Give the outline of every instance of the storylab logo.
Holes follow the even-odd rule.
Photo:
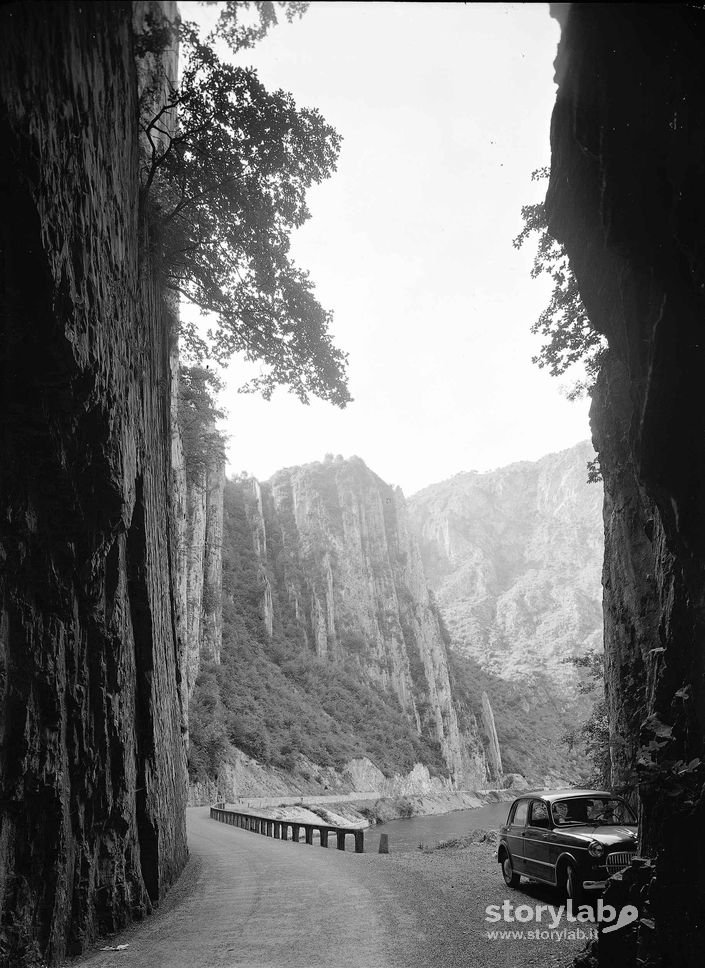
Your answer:
[[[512,901],[506,900],[501,904],[488,905],[485,910],[485,922],[498,926],[487,931],[488,938],[497,940],[522,938],[528,940],[587,940],[597,938],[598,926],[606,933],[619,930],[635,922],[638,916],[638,909],[631,904],[618,909],[598,899],[596,906],[584,904],[576,906],[570,898],[566,904],[557,905],[543,904],[532,905],[526,904],[515,905]],[[519,927],[505,928],[498,925],[516,925]]]

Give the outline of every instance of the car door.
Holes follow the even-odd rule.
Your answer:
[[[506,838],[514,870],[518,873],[524,873],[524,836],[528,819],[529,799],[521,799],[516,802],[509,816],[507,825]]]
[[[532,799],[528,805],[528,819],[523,838],[524,844],[524,873],[528,876],[555,883],[555,867],[551,859],[551,846],[552,836],[548,804],[540,799]]]

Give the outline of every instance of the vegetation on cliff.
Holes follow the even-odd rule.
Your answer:
[[[150,215],[152,249],[170,287],[217,321],[207,337],[194,325],[183,326],[183,342],[196,361],[210,357],[222,363],[235,354],[262,365],[262,371],[243,389],[258,390],[267,398],[279,386],[287,387],[306,403],[312,394],[342,407],[349,401],[345,372],[346,355],[333,345],[329,330],[332,315],[318,303],[310,278],[290,257],[290,233],[310,218],[305,193],[335,170],[341,138],[315,109],[298,108],[289,93],[267,91],[255,72],[219,56],[217,42],[226,42],[232,55],[258,40],[277,21],[273,4],[223,4],[214,30],[203,39],[196,24],[180,21],[171,31],[160,25],[140,40],[139,53],[145,55],[173,44],[177,33],[183,66],[178,84],[160,76],[142,93],[143,188]],[[284,5],[290,17],[302,14],[305,4]],[[254,21],[243,21],[243,10],[253,7]]]
[[[580,743],[569,750],[560,738],[588,718],[592,697],[578,692],[576,668],[565,663],[568,657],[594,651],[601,641],[601,563],[603,551],[600,492],[585,483],[584,466],[593,449],[586,441],[566,451],[544,457],[538,462],[521,462],[483,474],[465,473],[426,488],[410,499],[411,520],[418,537],[426,574],[448,628],[456,694],[467,697],[468,708],[477,709],[484,688],[491,699],[505,770],[535,776],[551,775],[577,779],[592,770]]]
[[[342,767],[350,758],[367,756],[387,775],[409,771],[417,761],[425,763],[434,774],[444,774],[447,770],[437,743],[416,734],[395,697],[362,672],[352,650],[344,660],[318,657],[307,644],[284,587],[272,585],[274,612],[271,637],[267,631],[263,606],[263,568],[253,545],[251,516],[256,504],[250,479],[227,481],[225,493],[223,556],[223,646],[220,666],[204,665],[198,678],[190,709],[191,746],[189,768],[192,781],[214,778],[233,745],[261,762],[288,770],[295,769],[299,755],[323,767]],[[273,525],[267,532],[270,560],[282,562],[281,534]]]
[[[178,400],[177,415],[183,449],[187,482],[190,483],[215,463],[224,461],[224,438],[222,433],[216,429],[216,422],[224,416],[216,403],[214,395],[221,386],[220,381],[208,368],[198,365],[183,365],[179,372]]]
[[[568,393],[569,398],[573,399],[593,389],[605,351],[605,341],[590,323],[566,249],[550,232],[545,202],[522,206],[521,213],[524,226],[513,242],[516,249],[521,248],[534,234],[539,238],[531,272],[532,279],[545,274],[551,278],[552,288],[549,303],[531,327],[531,332],[544,337],[544,343],[533,361],[541,368],[547,368],[552,376],[561,376],[572,371],[577,365],[583,368],[584,376],[576,381]],[[539,168],[532,173],[532,180],[537,181],[549,178],[549,168]]]
[[[591,651],[581,656],[576,656],[566,660],[583,673],[578,684],[578,692],[589,699],[591,703],[590,711],[585,719],[572,725],[566,732],[563,738],[570,751],[576,750],[582,754],[584,764],[581,781],[585,785],[609,790],[611,783],[611,764],[608,714],[604,688],[604,652]]]

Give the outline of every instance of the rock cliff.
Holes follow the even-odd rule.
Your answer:
[[[639,793],[640,851],[656,863],[648,910],[639,927],[639,964],[699,965],[705,940],[705,803],[703,796],[705,737],[705,502],[705,403],[703,319],[705,315],[705,213],[701,186],[705,175],[704,16],[699,6],[571,4],[568,14],[562,4],[563,35],[556,63],[560,83],[552,124],[552,170],[547,200],[551,230],[566,245],[591,322],[608,340],[609,352],[592,405],[593,434],[605,485],[605,642],[614,778]],[[608,944],[600,942],[600,963],[613,965]],[[618,963],[636,963],[634,949]]]
[[[446,653],[437,616],[432,608],[418,548],[410,533],[406,503],[400,490],[390,487],[368,469],[358,457],[279,471],[266,486],[281,534],[282,549],[277,575],[292,603],[307,642],[321,658],[344,659],[378,683],[383,690],[392,692],[418,732],[439,743],[451,777],[459,784],[478,782],[485,774],[484,758],[475,738],[461,735],[450,687]]]
[[[0,192],[2,196],[0,321],[2,458],[0,477],[0,965],[53,962],[78,951],[99,932],[114,930],[157,904],[186,861],[184,712],[177,628],[179,605],[171,579],[178,571],[172,491],[170,360],[175,322],[152,266],[139,208],[137,76],[133,54],[132,4],[5,4],[0,15]]]
[[[603,546],[600,485],[587,483],[587,461],[595,457],[591,445],[587,442],[535,462],[522,462],[487,473],[463,473],[414,495],[410,500],[411,519],[419,540],[426,572],[453,639],[453,648],[475,658],[483,667],[501,677],[530,684],[538,675],[550,677],[560,689],[575,676],[566,659],[602,645],[601,572]]]
[[[192,781],[203,784],[230,774],[221,764],[237,759],[228,749],[240,749],[264,764],[295,773],[325,789],[333,782],[325,771],[334,767],[342,778],[351,759],[368,757],[386,777],[412,775],[417,762],[429,768],[439,782],[472,788],[486,785],[488,772],[485,748],[490,743],[477,722],[482,708],[480,700],[456,707],[451,686],[444,635],[436,607],[429,597],[418,548],[410,532],[404,495],[382,482],[356,457],[283,470],[265,484],[246,477],[226,483],[223,535],[223,641],[221,669],[204,657],[192,707],[194,727],[190,765]]]
[[[192,694],[202,659],[219,663],[222,643],[222,564],[223,502],[225,475],[224,461],[219,456],[215,456],[193,470],[186,480],[186,527],[184,533],[186,568],[186,626],[188,695]]]
[[[411,522],[418,539],[427,576],[451,636],[451,660],[459,684],[475,706],[485,690],[495,711],[481,716],[490,752],[497,737],[505,770],[523,774],[544,785],[584,782],[591,769],[577,750],[569,752],[561,737],[589,717],[590,701],[578,690],[581,677],[569,659],[602,648],[601,573],[603,544],[601,514],[601,486],[587,483],[587,462],[595,456],[588,441],[535,462],[520,462],[488,473],[464,472],[410,497]]]

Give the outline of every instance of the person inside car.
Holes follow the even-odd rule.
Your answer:
[[[563,801],[558,801],[552,806],[554,822],[557,826],[563,824],[569,821],[568,812],[568,805]]]
[[[563,803],[562,799],[553,804],[553,822],[559,824],[565,823],[568,818],[568,803]]]

